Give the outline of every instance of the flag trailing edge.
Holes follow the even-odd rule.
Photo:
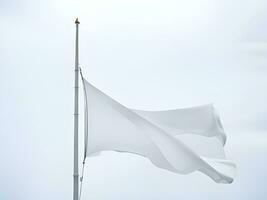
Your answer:
[[[143,156],[147,158],[157,167],[181,174],[187,174],[197,170],[207,175],[218,183],[232,183],[235,170],[235,164],[226,159],[223,147],[226,141],[226,137],[218,114],[212,104],[189,108],[163,111],[146,111],[127,108],[116,101],[96,88],[82,77],[84,87],[85,101],[85,157],[91,156],[103,151],[108,151],[127,152]]]

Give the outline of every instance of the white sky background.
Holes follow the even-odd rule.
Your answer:
[[[228,138],[226,149],[229,158],[235,161],[238,167],[235,182],[230,185],[217,184],[204,175],[197,173],[184,176],[171,173],[154,167],[147,159],[133,155],[108,152],[98,157],[88,159],[85,174],[83,199],[110,200],[124,199],[133,200],[215,199],[220,200],[252,199],[263,200],[267,198],[265,187],[267,175],[267,122],[267,92],[267,17],[266,10],[267,2],[263,0],[245,1],[216,0],[208,1],[189,0],[185,1],[171,0],[142,0],[55,1],[6,1],[0,0],[0,92],[0,118],[1,122],[0,131],[0,199],[23,200],[72,199],[73,104],[74,52],[75,17],[80,17],[80,63],[83,69],[84,76],[100,89],[125,105],[133,108],[155,110],[194,106],[213,102],[219,110]],[[82,136],[82,122],[80,128]]]

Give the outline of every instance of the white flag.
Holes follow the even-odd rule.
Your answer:
[[[204,173],[219,183],[232,183],[235,169],[235,165],[225,158],[224,149],[223,149],[226,139],[220,120],[215,110],[212,105],[207,105],[184,109],[161,111],[145,111],[130,109],[120,104],[99,90],[83,79],[86,103],[86,112],[85,151],[85,155],[89,156],[102,151],[113,151],[133,153],[146,157],[156,166],[176,173],[185,174],[198,170]]]

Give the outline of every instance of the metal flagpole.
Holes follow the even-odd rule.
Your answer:
[[[79,62],[78,58],[79,54],[78,49],[79,51],[78,41],[79,25],[80,23],[77,18],[75,22],[76,26],[76,35],[75,54],[75,84],[74,91],[75,95],[74,102],[74,163],[73,182],[73,200],[78,200],[78,198],[79,192],[78,194],[79,188],[79,177],[78,158],[78,125],[79,119],[78,112],[79,106],[78,108],[79,83]]]

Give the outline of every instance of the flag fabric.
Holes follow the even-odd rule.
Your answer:
[[[163,111],[144,111],[127,108],[116,101],[96,88],[83,78],[86,105],[85,110],[85,157],[91,156],[102,151],[112,151],[133,153],[147,158],[157,167],[181,174],[187,174],[197,170],[207,175],[215,181],[219,183],[232,183],[235,169],[235,164],[225,158],[224,147],[226,140],[226,136],[216,110],[212,104],[189,108]]]

